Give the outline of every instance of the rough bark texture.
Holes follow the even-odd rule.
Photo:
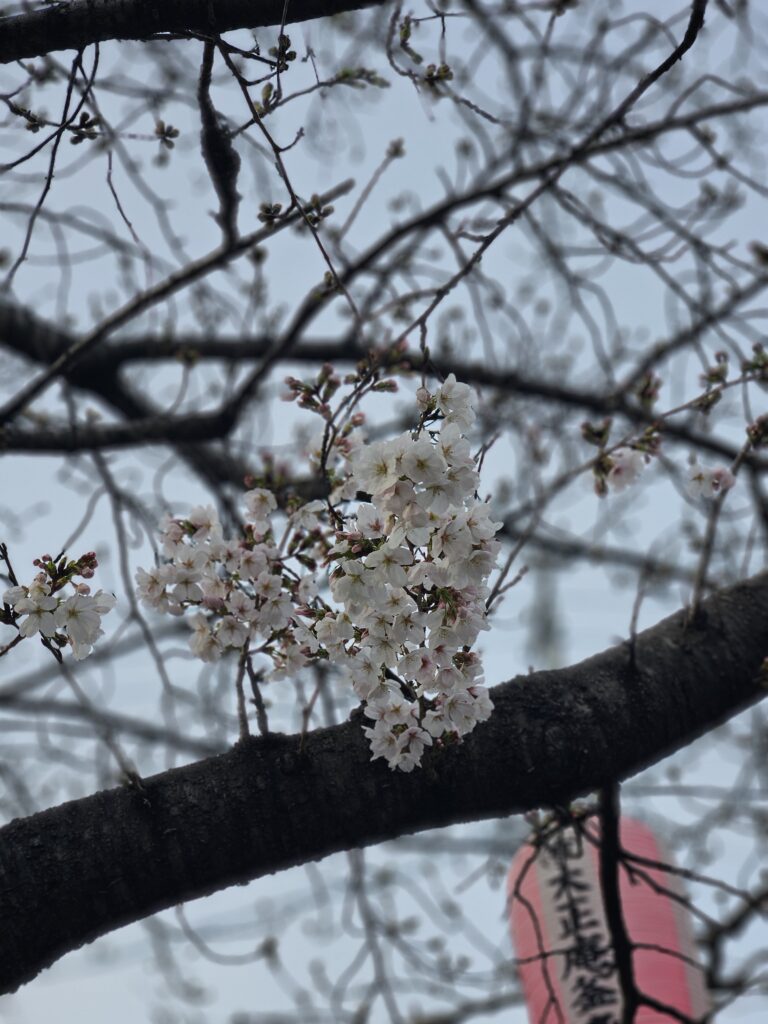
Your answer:
[[[0,989],[10,992],[61,955],[117,927],[183,901],[342,850],[370,844],[420,830],[558,804],[632,774],[683,745],[755,700],[765,691],[764,657],[768,651],[768,573],[710,597],[691,626],[682,611],[637,637],[634,652],[624,643],[568,669],[536,673],[504,683],[493,691],[495,714],[460,747],[431,754],[425,767],[408,775],[389,771],[381,761],[372,764],[358,720],[308,734],[302,747],[299,738],[277,735],[240,744],[229,752],[145,780],[143,793],[129,786],[105,791],[14,822],[0,830]]]
[[[0,63],[39,56],[58,50],[81,49],[93,43],[109,40],[145,40],[159,33],[189,33],[216,34],[233,29],[279,26],[283,17],[284,0],[63,0],[55,5],[0,19]],[[287,9],[287,23],[296,23],[381,4],[384,0],[292,0]]]

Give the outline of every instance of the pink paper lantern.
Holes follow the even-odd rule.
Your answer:
[[[565,828],[536,853],[535,847],[526,843],[514,859],[508,879],[508,908],[513,940],[531,1024],[620,1024],[622,999],[601,898],[599,878],[599,850],[595,844],[581,840],[575,830]],[[619,872],[622,911],[630,940],[641,947],[633,950],[634,978],[639,991],[695,1019],[710,1009],[702,971],[695,964],[696,957],[687,907],[675,898],[685,896],[678,875],[641,864],[635,884],[622,867]],[[622,818],[621,841],[624,850],[658,864],[673,863],[647,825]],[[647,1006],[639,1006],[635,1024],[670,1024],[671,1017]]]

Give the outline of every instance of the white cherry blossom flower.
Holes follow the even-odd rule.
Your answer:
[[[229,591],[229,587],[225,581],[216,576],[205,576],[199,585],[203,595],[203,603],[207,608],[214,609],[220,609],[224,607]]]
[[[433,745],[432,735],[417,725],[410,725],[399,735],[398,742],[401,753],[409,755],[409,762],[413,760],[412,768],[417,766],[420,762],[425,747]],[[399,766],[404,770],[410,770],[402,762]]]
[[[145,604],[156,607],[165,595],[166,588],[174,573],[170,565],[157,565],[148,572],[144,569],[136,569],[136,592],[140,600]]]
[[[271,491],[263,488],[258,488],[247,491],[243,496],[248,520],[259,534],[265,534],[270,528],[269,518],[271,514],[277,507],[277,502]]]
[[[229,647],[240,648],[247,642],[248,636],[248,628],[231,615],[223,617],[218,624],[216,631],[216,638],[223,647]]]
[[[638,480],[645,467],[645,459],[643,453],[631,448],[623,447],[618,449],[610,455],[611,467],[606,477],[609,487],[616,493],[622,492]]]
[[[371,445],[361,449],[356,453],[352,463],[354,475],[361,489],[373,495],[379,494],[395,484],[401,475],[399,460],[402,453],[399,447],[395,447],[392,442],[377,442]]]
[[[3,595],[3,603],[15,608],[16,603],[27,598],[27,588],[23,586],[14,586],[6,590]]]
[[[383,536],[385,529],[384,518],[381,513],[374,505],[367,503],[362,503],[358,505],[356,514],[357,522],[357,529],[363,537],[370,538],[377,538]]]
[[[447,695],[443,703],[443,708],[446,720],[461,736],[473,730],[476,720],[476,703],[473,697],[464,689]]]
[[[407,548],[402,546],[392,546],[385,542],[381,547],[367,556],[365,560],[365,565],[368,569],[373,570],[376,580],[383,583],[387,583],[394,587],[405,587],[409,581],[404,567],[413,563],[413,556]]]
[[[252,585],[255,593],[266,600],[274,600],[281,594],[282,588],[282,577],[271,574],[269,571],[263,571]]]
[[[215,509],[210,506],[194,506],[188,517],[188,521],[196,529],[191,538],[196,544],[208,540],[219,540],[222,535],[222,528]]]
[[[25,616],[19,627],[20,634],[24,637],[32,636],[38,632],[45,636],[51,636],[55,633],[58,624],[55,618],[54,610],[56,610],[58,602],[56,598],[38,590],[37,596],[22,597],[15,602],[14,609],[17,614]],[[34,593],[30,587],[30,594]]]
[[[373,661],[387,668],[394,668],[397,663],[400,650],[400,645],[389,637],[385,636],[369,634],[362,642],[362,648],[370,651],[370,655]]]
[[[295,678],[307,663],[308,659],[305,656],[300,647],[295,644],[290,644],[284,647],[280,653],[278,662],[270,677],[275,680],[279,680],[285,678]]]
[[[324,645],[338,644],[354,637],[354,627],[349,616],[344,612],[335,614],[328,613],[318,621],[315,627],[315,631],[318,638]]]
[[[363,733],[370,742],[371,760],[383,758],[390,762],[397,758],[400,752],[397,736],[385,721],[378,720],[373,728],[363,727]]]
[[[206,618],[200,613],[192,617],[193,632],[189,641],[190,647],[194,655],[205,662],[217,661],[221,656],[222,649],[217,639],[212,632]]]
[[[689,493],[695,498],[712,498],[730,489],[735,484],[735,479],[729,468],[721,466],[710,470],[696,465],[690,467],[688,486]]]
[[[286,594],[281,594],[275,598],[267,600],[258,611],[257,624],[263,632],[266,626],[276,630],[283,629],[289,625],[294,608],[290,597]]]
[[[311,654],[315,654],[320,648],[320,642],[314,633],[302,622],[300,621],[295,623],[293,630],[293,638],[295,642],[299,647],[308,649]]]
[[[227,562],[226,567],[230,572],[236,569],[243,578],[247,580],[257,579],[261,574],[266,572],[269,564],[266,552],[263,545],[257,545],[253,549],[245,548],[238,549],[236,565],[230,566]]]
[[[76,593],[59,604],[54,614],[56,626],[65,630],[71,639],[81,644],[91,644],[100,634],[101,617],[98,610],[95,599]]]
[[[425,690],[434,689],[434,682],[437,666],[431,651],[422,646],[404,656],[399,663],[400,672],[408,679],[417,682]]]
[[[406,450],[401,460],[402,473],[416,484],[427,484],[439,482],[444,476],[448,468],[447,464],[440,451],[426,438],[422,438],[413,442]]]
[[[290,521],[294,528],[311,531],[319,527],[320,523],[318,515],[326,509],[326,503],[320,500],[314,500],[301,507],[291,514]]]
[[[307,605],[318,594],[319,590],[317,575],[313,573],[304,576],[300,579],[297,590],[299,601]]]
[[[381,701],[375,700],[369,702],[364,711],[365,716],[376,721],[384,721],[388,726],[401,725],[412,725],[417,715],[417,705],[409,701],[405,697],[390,692],[385,700]]]
[[[231,615],[244,622],[249,622],[254,618],[256,607],[255,601],[240,590],[234,589],[226,600],[226,606]]]
[[[480,685],[469,687],[468,693],[474,698],[474,717],[476,722],[481,722],[486,721],[490,717],[494,707],[487,688]]]
[[[435,395],[438,407],[446,418],[449,424],[456,424],[462,429],[469,429],[475,421],[475,414],[473,408],[475,401],[475,394],[469,385],[457,382],[455,374],[450,373]]]

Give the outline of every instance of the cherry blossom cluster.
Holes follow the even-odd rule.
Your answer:
[[[116,604],[116,598],[100,589],[92,595],[90,587],[84,580],[92,579],[98,563],[94,552],[88,552],[76,560],[67,560],[64,556],[55,561],[49,554],[35,560],[34,565],[40,570],[29,585],[15,584],[4,591],[0,621],[17,629],[17,637],[0,652],[4,653],[21,640],[39,634],[46,646],[59,658],[63,648],[70,647],[75,660],[82,660],[90,654],[97,639],[103,635],[101,620]]]
[[[500,547],[488,506],[476,497],[479,477],[466,435],[475,420],[473,391],[450,375],[434,394],[423,387],[416,392],[420,419],[414,430],[387,441],[365,442],[361,431],[362,415],[354,412],[337,424],[329,408],[321,410],[328,426],[318,459],[327,473],[332,466],[331,498],[281,510],[272,491],[259,487],[245,493],[244,533],[237,540],[227,539],[212,508],[196,507],[184,518],[167,517],[161,527],[164,562],[136,574],[141,601],[160,611],[178,615],[191,611],[191,650],[204,661],[216,660],[232,647],[246,659],[258,653],[271,658],[270,679],[292,676],[313,661],[328,660],[338,667],[363,705],[373,759],[384,758],[391,769],[410,771],[420,764],[424,749],[455,743],[490,715],[493,705],[485,688],[480,657],[472,648],[486,624],[487,583]]]
[[[592,464],[595,492],[602,497],[610,493],[624,492],[638,482],[646,467],[658,452],[662,437],[654,428],[650,428],[633,441],[607,449],[611,425],[610,417],[597,424],[587,422],[582,424],[582,436],[584,440],[600,449],[600,453]],[[732,471],[724,466],[706,468],[694,463],[690,468],[687,479],[687,490],[693,499],[712,499],[729,490],[735,483],[735,477]]]
[[[627,489],[637,482],[644,470],[648,460],[648,455],[629,447],[621,447],[613,452],[610,457],[611,466],[606,475],[606,482],[611,491],[618,493]],[[730,469],[724,466],[708,468],[695,464],[690,467],[687,479],[688,494],[695,499],[712,499],[725,492],[735,485],[735,478]]]

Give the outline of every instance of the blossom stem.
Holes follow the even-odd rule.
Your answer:
[[[243,682],[247,663],[247,644],[245,644],[239,662],[236,680],[237,706],[239,729],[239,740],[244,741],[250,737],[250,732],[247,717],[247,712]]]

